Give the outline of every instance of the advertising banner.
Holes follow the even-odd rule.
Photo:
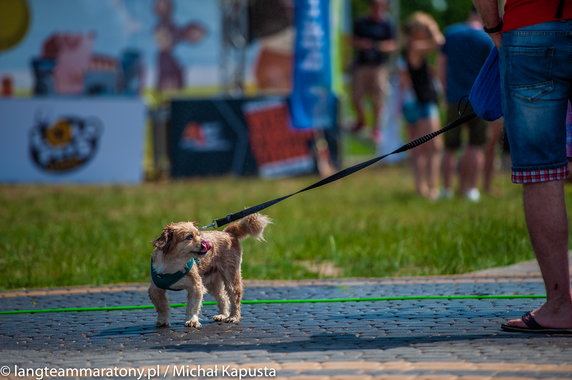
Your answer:
[[[316,173],[316,160],[314,148],[315,130],[301,130],[292,128],[287,97],[273,97],[271,98],[233,98],[181,100],[171,101],[170,155],[172,177],[205,176],[226,174],[243,175],[260,175],[264,177],[280,177]],[[326,134],[326,139],[331,138],[331,145],[336,145],[337,138],[336,129],[332,127],[331,134]],[[332,154],[337,154],[337,150],[333,150]]]
[[[256,167],[249,149],[248,128],[242,115],[241,107],[243,100],[239,99],[194,99],[192,100],[172,100],[171,105],[170,150],[171,172],[172,177],[205,176],[228,174],[243,175],[256,174]]]
[[[295,20],[296,30],[294,59],[294,81],[291,101],[292,123],[295,128],[324,128],[332,126],[334,122],[332,118],[335,99],[332,93],[332,76],[330,42],[330,27],[329,0],[295,0]]]
[[[0,99],[0,178],[0,182],[23,183],[140,183],[143,179],[143,147],[145,110],[142,101],[135,99],[118,98],[106,99],[78,99]]]
[[[249,126],[249,136],[251,148],[257,163],[260,175],[264,177],[278,177],[298,175],[312,173],[316,170],[314,157],[311,148],[314,136],[314,130],[303,131],[296,130],[291,127],[288,105],[285,99],[267,99],[250,101],[243,105],[244,114]]]

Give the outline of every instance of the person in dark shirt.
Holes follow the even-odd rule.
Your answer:
[[[455,24],[445,29],[445,43],[441,51],[438,63],[442,83],[445,90],[447,105],[447,124],[458,118],[459,105],[469,93],[477,76],[489,53],[494,44],[487,34],[483,30],[482,20],[474,8],[469,13],[467,21]],[[484,191],[490,191],[495,146],[499,139],[502,128],[502,121],[491,123],[491,132],[490,136],[492,147],[488,146],[487,131],[488,124],[483,119],[475,118],[459,128],[449,131],[444,135],[445,149],[443,160],[443,188],[441,196],[450,199],[453,195],[453,184],[458,165],[457,154],[463,148],[463,153],[460,159],[458,193],[470,200],[477,202],[480,198],[478,187],[479,178],[483,173]],[[466,131],[467,136],[466,144],[463,144],[463,135]],[[491,153],[485,155],[486,151]]]
[[[355,50],[355,59],[353,67],[352,99],[356,113],[356,122],[351,131],[358,132],[366,126],[366,119],[364,105],[366,98],[371,98],[374,111],[374,123],[377,124],[381,115],[387,79],[386,63],[389,55],[397,49],[394,25],[386,15],[387,7],[387,0],[371,0],[369,11],[365,17],[359,19],[354,23],[353,36],[353,46]],[[378,130],[374,126],[374,131]]]

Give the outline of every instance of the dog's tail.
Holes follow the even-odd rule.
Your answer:
[[[271,219],[263,214],[256,213],[245,217],[233,223],[226,227],[223,231],[232,234],[240,240],[248,236],[252,236],[258,240],[264,241],[263,232],[265,228],[268,224],[272,223]]]

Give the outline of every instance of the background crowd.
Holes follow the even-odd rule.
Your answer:
[[[379,127],[389,89],[388,83],[392,74],[400,76],[398,89],[388,96],[398,96],[403,123],[409,140],[425,135],[458,118],[459,113],[471,111],[466,99],[474,82],[494,43],[483,30],[483,25],[479,15],[474,8],[467,11],[466,21],[448,26],[442,32],[434,18],[430,14],[418,11],[411,14],[398,31],[389,14],[389,4],[387,0],[370,0],[368,12],[354,22],[353,35],[354,61],[352,67],[352,101],[356,116],[355,123],[351,128],[352,133],[366,133],[375,141],[380,140]],[[418,194],[431,200],[461,196],[473,201],[478,201],[482,190],[487,193],[492,193],[492,180],[502,127],[502,121],[488,123],[480,119],[475,119],[462,127],[452,130],[412,151],[410,157],[415,187]],[[365,112],[367,100],[371,102],[373,113],[368,119]]]

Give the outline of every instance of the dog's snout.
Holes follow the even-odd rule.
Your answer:
[[[201,253],[205,253],[212,249],[212,244],[207,240],[201,240]]]

